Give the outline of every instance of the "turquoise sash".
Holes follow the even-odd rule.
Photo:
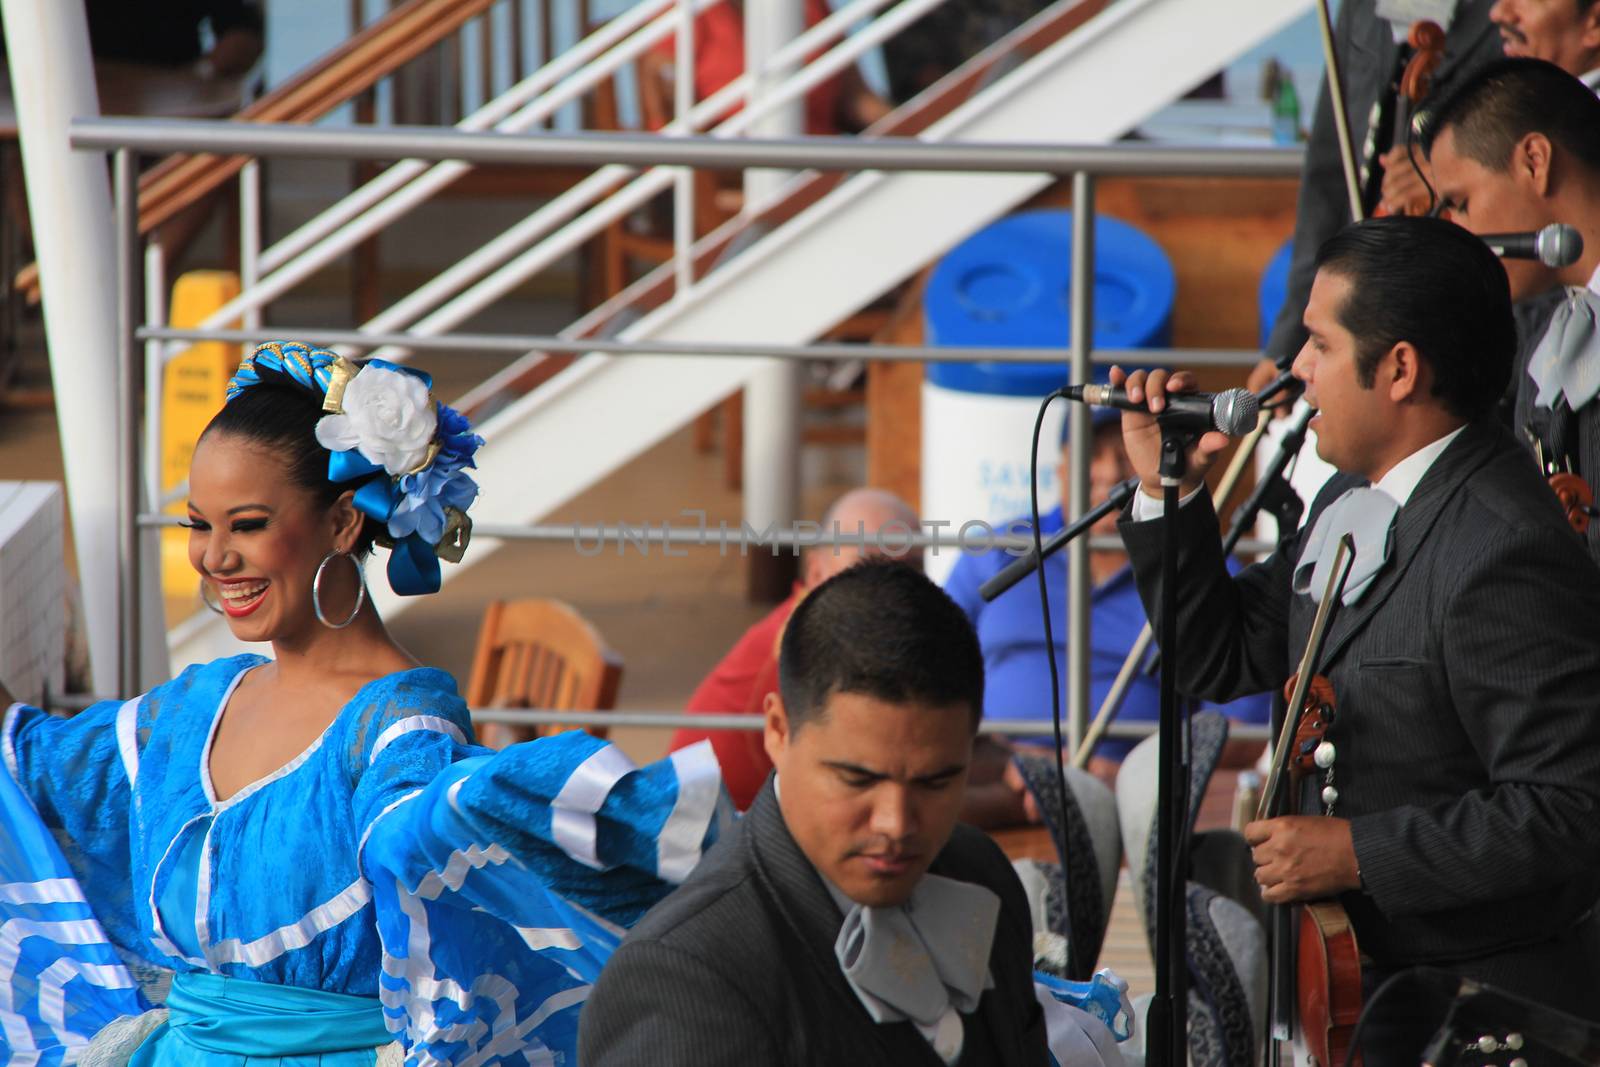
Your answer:
[[[264,1059],[361,1051],[371,1056],[373,1050],[395,1039],[386,1026],[378,999],[218,976],[205,973],[175,974],[166,1003],[170,1013],[167,1023],[152,1033],[130,1059],[130,1067],[155,1067],[162,1064],[204,1061],[212,1062],[234,1056]]]

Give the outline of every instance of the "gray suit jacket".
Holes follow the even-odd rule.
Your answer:
[[[1309,133],[1298,201],[1287,295],[1264,350],[1274,360],[1293,359],[1307,337],[1301,322],[1314,274],[1313,263],[1320,246],[1352,220],[1327,86],[1324,76]],[[1359,168],[1372,108],[1394,73],[1399,52],[1389,23],[1376,15],[1376,0],[1343,0],[1334,30],[1348,115]],[[1445,54],[1433,82],[1436,93],[1448,87],[1460,73],[1502,57],[1501,39],[1487,17],[1494,0],[1461,0],[1447,33]]]
[[[845,981],[832,948],[843,918],[823,883],[789,833],[769,781],[739,824],[719,841],[685,884],[646,914],[605,967],[581,1014],[580,1062],[586,1067],[760,1065],[878,1064],[942,1066],[942,1062],[910,1023],[875,1024]],[[1009,862],[987,835],[960,824],[930,871],[986,886],[1000,895],[1002,906],[991,957],[994,988],[985,992],[974,1015],[963,1017],[966,1037],[961,1064],[1046,1065],[1045,1024],[1032,987],[1032,930],[1027,903]]]
[[[1337,815],[1350,819],[1365,890],[1344,895],[1362,950],[1381,966],[1476,960],[1565,937],[1600,897],[1600,575],[1520,447],[1499,424],[1467,426],[1426,473],[1396,519],[1391,559],[1361,600],[1336,614],[1319,671],[1332,680],[1340,709],[1329,739],[1336,744]],[[1177,523],[1181,546],[1179,688],[1215,700],[1281,686],[1296,666],[1315,610],[1310,597],[1291,593],[1290,578],[1301,534],[1268,559],[1230,578],[1223,565],[1215,516],[1206,500],[1182,508]],[[1163,520],[1122,524],[1144,602],[1157,617]],[[1549,979],[1600,991],[1600,958]],[[1357,481],[1340,475],[1320,494],[1306,528],[1332,499]]]

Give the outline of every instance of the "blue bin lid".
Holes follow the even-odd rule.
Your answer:
[[[1070,260],[1072,213],[1066,210],[1042,210],[1015,214],[991,224],[948,253],[934,269],[925,291],[924,302],[928,344],[940,346],[1009,347],[1068,347],[1070,332]],[[1158,244],[1141,230],[1114,218],[1097,216],[1095,243],[1095,346],[1110,348],[1160,347],[1169,344],[1176,287],[1174,268]],[[1040,395],[1065,384],[1069,364],[1026,364],[987,361],[972,363],[928,363],[927,381],[961,391],[1009,395]],[[1095,376],[1103,381],[1105,368],[1098,367]]]
[[[1266,267],[1259,284],[1258,295],[1260,322],[1260,346],[1265,348],[1277,319],[1287,298],[1287,291],[1293,244],[1292,239],[1285,242]]]

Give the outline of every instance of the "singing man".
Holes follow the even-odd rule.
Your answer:
[[[1296,667],[1340,534],[1355,534],[1356,558],[1316,669],[1331,679],[1337,698],[1332,781],[1317,780],[1292,815],[1246,826],[1264,899],[1276,904],[1336,897],[1350,915],[1362,953],[1364,993],[1413,964],[1430,964],[1592,1020],[1600,1014],[1600,701],[1600,575],[1527,455],[1491,414],[1510,377],[1516,341],[1506,274],[1484,243],[1457,225],[1429,218],[1390,217],[1349,226],[1321,247],[1304,323],[1310,336],[1293,365],[1314,407],[1319,455],[1341,472],[1316,498],[1306,526],[1266,560],[1231,578],[1223,564],[1218,523],[1200,478],[1229,442],[1213,431],[1190,446],[1181,506],[1169,530],[1160,499],[1158,422],[1144,413],[1123,416],[1129,455],[1143,485],[1120,526],[1151,618],[1160,610],[1162,540],[1175,535],[1180,546],[1178,648],[1169,650],[1184,691],[1216,701],[1282,687]],[[1367,1067],[1412,1064],[1439,1022],[1413,987],[1398,986],[1374,1006],[1361,1038]],[[1128,375],[1129,396],[1159,412],[1167,393],[1193,388],[1187,375]]]

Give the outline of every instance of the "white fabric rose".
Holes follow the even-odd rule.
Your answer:
[[[437,414],[426,384],[413,374],[368,365],[352,377],[342,397],[343,414],[326,415],[316,424],[316,438],[321,445],[333,452],[356,448],[368,460],[383,467],[392,477],[404,474],[424,463],[437,427]]]

